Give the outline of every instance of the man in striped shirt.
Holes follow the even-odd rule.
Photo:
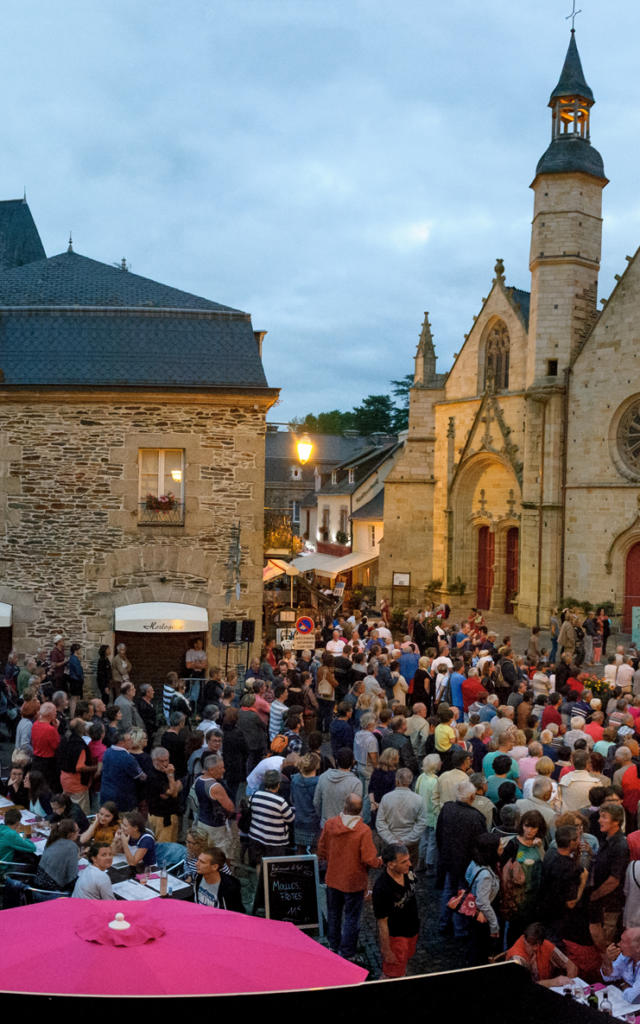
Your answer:
[[[257,865],[263,857],[282,856],[287,853],[289,846],[289,825],[294,821],[295,815],[294,809],[278,793],[280,786],[280,772],[269,769],[265,774],[262,788],[255,793],[251,800],[251,822],[249,834],[251,863]]]

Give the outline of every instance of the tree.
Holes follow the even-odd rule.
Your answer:
[[[393,419],[393,428],[394,432],[399,432],[407,429],[409,416],[409,393],[414,381],[413,374],[408,374],[400,379],[391,381],[392,389],[397,401]]]
[[[376,432],[391,433],[394,414],[394,408],[391,398],[387,395],[369,395],[363,401],[362,405],[354,408],[353,413],[355,421],[355,427],[362,435],[368,435]]]

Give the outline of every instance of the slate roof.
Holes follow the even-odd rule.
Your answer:
[[[529,322],[530,302],[530,292],[513,287],[510,290],[511,299],[519,308],[523,317],[526,329],[528,329]]]
[[[382,521],[384,518],[384,488],[382,488],[370,501],[353,512],[350,516],[351,520],[368,521]]]
[[[89,258],[74,252],[66,252],[50,258],[38,260],[28,265],[9,270],[0,275],[0,306],[92,306],[217,310],[236,313],[240,311]]]
[[[583,172],[601,179],[605,177],[604,165],[601,155],[590,143],[576,135],[566,134],[553,140],[539,161],[536,168],[536,174],[547,173],[558,173]]]
[[[241,388],[266,388],[267,384],[249,317],[231,317],[214,313],[184,313],[178,315],[148,311],[131,312],[65,311],[13,311],[6,315],[0,306],[0,368],[4,375],[3,386],[107,386],[203,388],[227,386]]]
[[[324,495],[337,494],[349,494],[355,492],[364,480],[371,474],[402,446],[402,442],[396,442],[368,449],[333,469],[339,475],[336,484],[331,484],[331,476],[328,477],[328,482],[315,493]],[[348,483],[348,472],[350,468],[354,469],[354,483]]]
[[[205,388],[265,389],[267,384],[249,314],[71,252],[0,272],[0,369],[4,376],[3,386],[120,386],[166,388]],[[2,215],[0,210],[0,238],[2,234]]]
[[[0,271],[6,270],[46,258],[46,254],[28,205],[23,199],[0,201]]]
[[[559,80],[550,97],[550,106],[554,99],[578,95],[595,103],[592,91],[585,80],[580,58],[575,38],[575,33],[572,28],[569,45]]]

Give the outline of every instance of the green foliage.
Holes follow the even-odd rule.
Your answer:
[[[364,398],[361,404],[348,411],[333,410],[316,414],[308,413],[305,417],[292,420],[289,425],[294,430],[322,434],[342,434],[346,430],[356,430],[363,436],[378,432],[395,433],[408,428],[409,392],[413,382],[413,374],[408,374],[398,380],[390,381],[392,393],[396,400],[396,405],[389,394],[370,395]]]
[[[466,583],[457,575],[455,582],[449,585],[449,592],[452,594],[456,594],[461,596],[465,594],[466,588]]]
[[[345,545],[348,543],[349,539],[348,534],[343,531],[338,531],[336,534],[336,540],[338,544]]]
[[[432,579],[425,587],[425,592],[430,594],[436,592],[440,590],[443,582],[442,579]]]

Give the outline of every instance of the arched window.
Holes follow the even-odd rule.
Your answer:
[[[486,340],[485,355],[485,386],[489,386],[496,390],[507,390],[509,383],[509,360],[510,342],[507,328],[503,321],[498,321],[492,327]]]

